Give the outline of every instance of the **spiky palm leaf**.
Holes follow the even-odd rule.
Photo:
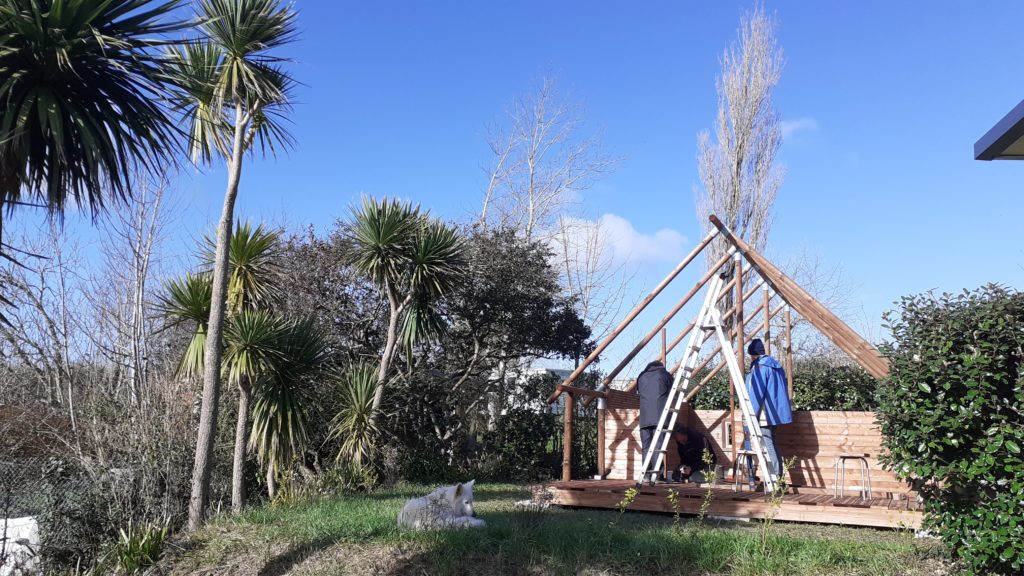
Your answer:
[[[250,223],[237,223],[229,239],[228,253],[229,271],[227,302],[229,312],[233,314],[259,307],[265,307],[278,299],[277,289],[280,277],[280,268],[278,261],[281,252],[279,232],[268,230],[262,224],[254,228]],[[200,256],[204,266],[212,271],[215,257],[216,240],[207,235]]]
[[[462,276],[462,266],[465,248],[461,237],[455,229],[439,221],[423,221],[416,230],[411,244],[410,259],[409,285],[418,293],[424,294],[431,298],[436,298],[451,290]]]
[[[270,51],[294,40],[296,36],[296,13],[291,6],[276,0],[204,0],[199,4],[198,15],[205,40],[171,53],[172,75],[177,86],[174,108],[185,117],[190,129],[190,155],[195,161],[212,162],[215,153],[230,158],[233,132],[237,121],[246,122],[247,134],[244,147],[256,143],[263,152],[276,153],[278,146],[289,147],[293,141],[284,124],[286,114],[291,108],[291,93],[296,82],[281,66],[290,60],[273,55]]]
[[[0,205],[10,209],[13,202],[38,201],[54,213],[62,214],[68,198],[97,212],[109,202],[130,197],[130,177],[136,166],[159,171],[174,157],[178,132],[162,104],[169,87],[159,48],[170,43],[165,35],[186,27],[182,21],[169,19],[183,0],[0,0]]]
[[[445,319],[441,314],[433,300],[421,296],[412,302],[404,312],[401,321],[401,341],[407,347],[420,342],[429,341],[435,341],[444,334],[446,327]]]
[[[192,377],[202,373],[212,293],[212,282],[209,274],[188,274],[182,279],[172,279],[166,283],[165,294],[160,296],[157,308],[165,318],[169,320],[168,327],[177,325],[183,322],[191,322],[195,324],[195,332],[178,365],[176,372],[179,376]]]
[[[360,207],[353,210],[353,225],[349,232],[353,245],[353,264],[379,286],[398,286],[409,268],[412,248],[416,233],[421,224],[420,208],[396,199],[383,199],[379,201],[364,195]]]
[[[201,0],[199,11],[203,18],[200,28],[207,38],[224,48],[227,55],[218,89],[221,99],[227,101],[244,101],[253,99],[268,103],[282,100],[284,95],[280,90],[280,84],[268,78],[267,68],[288,61],[269,52],[296,39],[296,14],[290,5],[283,4],[280,0]]]
[[[378,385],[377,368],[368,364],[362,363],[350,367],[340,375],[341,395],[341,409],[332,421],[329,438],[334,439],[341,439],[341,445],[335,460],[349,460],[357,467],[362,467],[372,456],[380,431],[374,416],[373,401]]]
[[[225,347],[221,370],[229,382],[236,385],[247,382],[257,382],[262,378],[273,377],[286,362],[285,335],[288,325],[279,315],[263,310],[244,310],[230,319],[225,334]]]
[[[274,372],[259,380],[256,386],[252,428],[248,447],[256,453],[259,461],[275,473],[288,464],[294,455],[299,454],[304,450],[306,439],[304,400],[306,400],[303,385],[305,378],[320,370],[328,355],[324,337],[315,328],[311,321],[289,322],[281,333],[280,346],[283,361]]]
[[[230,152],[230,124],[225,117],[215,92],[224,59],[224,49],[218,45],[208,41],[200,41],[173,48],[167,52],[167,67],[176,84],[173,100],[174,109],[188,122],[188,153],[193,162],[210,163],[215,152],[227,156]]]

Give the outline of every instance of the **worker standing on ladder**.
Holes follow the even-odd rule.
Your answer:
[[[780,478],[782,473],[781,458],[777,446],[775,435],[776,427],[793,422],[788,393],[787,379],[784,369],[775,359],[765,353],[765,348],[761,339],[754,338],[748,346],[747,351],[751,358],[750,370],[747,376],[746,383],[754,414],[758,416],[764,439],[765,449],[769,455],[774,474]]]
[[[646,461],[659,420],[665,407],[673,382],[672,376],[661,361],[656,360],[648,364],[637,379],[637,390],[640,401],[640,435],[642,447],[642,461]]]

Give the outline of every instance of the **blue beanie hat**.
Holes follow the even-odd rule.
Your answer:
[[[765,348],[761,339],[754,338],[747,347],[747,351],[749,355],[765,355]]]

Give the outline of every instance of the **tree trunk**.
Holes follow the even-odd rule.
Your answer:
[[[232,152],[229,168],[228,183],[221,217],[218,225],[209,323],[205,350],[203,387],[189,510],[188,529],[196,529],[204,521],[209,493],[210,476],[213,463],[213,454],[220,387],[222,345],[228,275],[228,244],[233,221],[233,210],[239,187],[244,149],[245,124],[241,105],[236,105],[236,119]]]
[[[276,476],[274,471],[274,467],[272,463],[268,461],[267,466],[266,479],[269,499],[272,501],[276,494]]]
[[[373,413],[371,417],[371,423],[375,422],[377,412],[382,402],[384,385],[397,342],[397,326],[400,314],[404,304],[400,306],[397,301],[397,298],[390,287],[386,287],[389,304],[390,312],[386,344],[381,360],[378,375],[378,385],[375,393],[372,407]]]
[[[235,439],[232,484],[232,509],[236,514],[244,509],[246,502],[245,476],[246,444],[248,428],[248,415],[251,392],[248,382],[239,382],[239,400]]]

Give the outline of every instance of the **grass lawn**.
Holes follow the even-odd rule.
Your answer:
[[[405,486],[365,495],[351,495],[285,507],[256,509],[241,515],[219,517],[197,533],[170,543],[159,571],[166,574],[304,575],[321,574],[478,574],[492,576],[503,574],[658,574],[778,574],[787,576],[832,574],[929,575],[953,573],[943,548],[935,541],[915,539],[911,533],[869,529],[775,522],[765,531],[761,522],[686,521],[676,526],[671,516],[628,512],[558,509],[541,512],[516,511],[512,504],[529,496],[527,488],[515,485],[478,484],[474,489],[478,515],[489,523],[486,529],[416,533],[396,528],[397,512],[408,498],[425,494],[431,487]]]

